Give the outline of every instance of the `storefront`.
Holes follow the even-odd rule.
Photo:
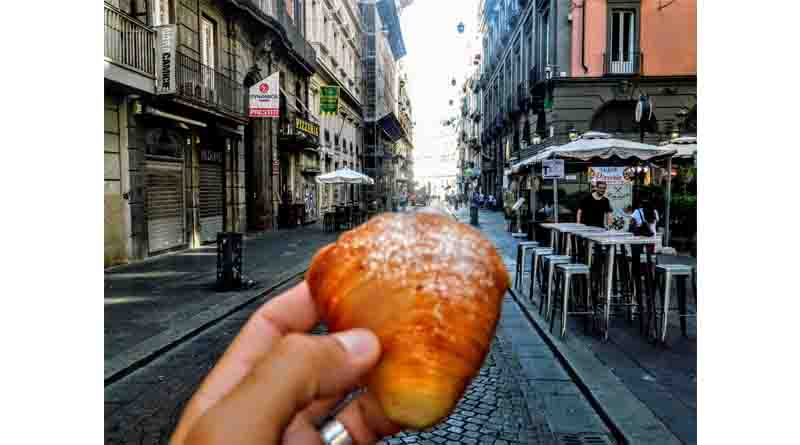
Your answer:
[[[199,230],[199,243],[207,243],[216,242],[217,234],[224,231],[225,193],[224,153],[218,142],[209,141],[208,145],[199,145],[198,150],[199,201],[198,206]]]
[[[299,114],[291,113],[288,117],[282,121],[279,138],[280,156],[280,182],[281,200],[278,217],[279,227],[295,227],[299,224],[306,224],[316,222],[317,218],[316,203],[319,199],[316,183],[313,178],[321,172],[320,166],[319,141],[319,125],[303,118]]]
[[[185,195],[185,180],[187,172],[185,165],[187,147],[191,142],[189,134],[168,124],[158,127],[145,128],[146,153],[145,166],[145,215],[147,223],[148,249],[149,254],[186,246],[188,241]]]

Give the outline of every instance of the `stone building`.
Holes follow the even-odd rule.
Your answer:
[[[320,162],[315,166],[317,173],[327,173],[343,167],[362,172],[363,134],[363,110],[362,43],[363,35],[357,3],[349,0],[314,1],[306,11],[308,38],[316,50],[317,60],[317,73],[311,78],[310,95],[311,108],[319,120],[321,128],[320,151]],[[359,187],[342,185],[315,185],[313,189],[317,195],[318,214],[331,210],[332,205],[361,200]],[[334,115],[320,116],[320,86],[337,86],[339,90],[339,112]]]
[[[361,21],[364,33],[363,58],[364,100],[364,172],[375,180],[375,185],[362,187],[366,192],[365,198],[370,208],[381,210],[393,210],[396,193],[395,169],[393,165],[397,142],[404,137],[404,129],[400,121],[398,102],[399,84],[397,70],[397,63],[406,53],[399,21],[397,5],[394,0],[379,0],[375,2],[365,2],[359,3]]]
[[[519,191],[531,183],[512,174],[513,165],[550,146],[568,142],[571,136],[590,130],[612,133],[616,137],[654,143],[669,139],[677,133],[692,134],[696,131],[696,0],[687,0],[664,3],[650,0],[586,0],[582,2],[567,0],[481,0],[480,11],[483,46],[478,87],[482,102],[481,125],[481,152],[493,153],[497,162],[483,165],[482,179],[496,179],[495,192],[498,199],[502,199],[502,190],[520,182]],[[636,101],[646,97],[653,106],[653,115],[640,126],[634,119]]]
[[[315,53],[304,37],[304,2],[279,0],[237,1],[209,0],[186,2],[175,0],[111,0],[104,2],[104,144],[105,266],[118,264],[173,250],[200,246],[215,241],[218,231],[268,230],[276,226],[282,190],[290,203],[297,203],[299,152],[315,142],[313,137],[298,138],[296,128],[313,128],[313,123],[298,125],[308,120],[308,80],[315,70]],[[281,73],[282,108],[279,119],[247,118],[246,88],[276,71]]]

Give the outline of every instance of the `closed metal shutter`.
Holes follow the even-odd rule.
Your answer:
[[[199,215],[200,223],[200,238],[201,242],[215,242],[217,237],[217,233],[223,231],[224,197],[224,170],[223,165],[210,163],[206,164],[202,163],[200,165]]]
[[[156,252],[175,247],[185,245],[185,218],[183,186],[183,170],[182,163],[176,162],[147,161],[146,185],[147,203],[146,209],[150,252]]]

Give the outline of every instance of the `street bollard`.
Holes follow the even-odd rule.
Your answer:
[[[470,209],[470,221],[471,225],[476,226],[480,225],[479,224],[478,217],[479,213],[479,209],[475,206],[471,206]]]
[[[242,288],[242,256],[243,234],[234,232],[219,232],[217,236],[217,265],[216,284],[218,290],[224,291]]]

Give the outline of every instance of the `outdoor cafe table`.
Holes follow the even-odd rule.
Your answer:
[[[606,263],[604,268],[602,281],[605,285],[605,303],[604,312],[603,339],[608,340],[610,320],[611,301],[613,292],[614,271],[615,251],[617,246],[626,245],[630,246],[635,245],[655,245],[657,241],[656,237],[628,236],[599,236],[592,233],[584,233],[578,235],[591,242],[601,246],[607,246],[605,259]],[[624,234],[625,232],[618,232]]]
[[[559,227],[552,229],[558,234],[557,238],[558,248],[558,255],[562,252],[566,255],[573,256],[571,251],[572,245],[570,235],[590,234],[603,233],[607,232],[604,228],[580,224],[572,227],[566,226]]]
[[[554,252],[558,252],[558,239],[557,234],[561,230],[570,228],[574,228],[589,227],[582,224],[574,223],[542,223],[540,226],[545,229],[550,230],[551,237],[550,238],[550,247],[554,248]]]

